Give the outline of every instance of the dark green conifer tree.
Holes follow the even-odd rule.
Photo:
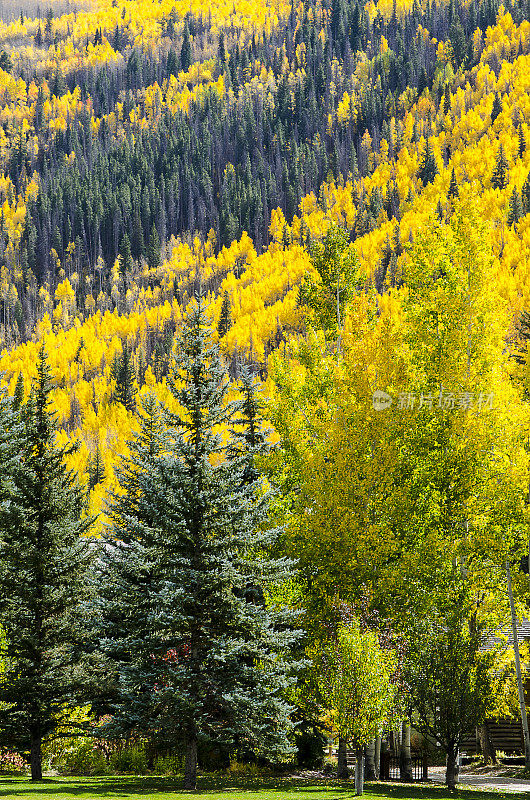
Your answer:
[[[231,324],[230,298],[227,291],[224,291],[223,298],[218,325],[218,332],[219,338],[224,337],[229,329]]]
[[[125,277],[128,272],[132,269],[133,261],[132,256],[130,239],[127,233],[125,233],[122,238],[120,245],[119,256],[120,271],[121,275]]]
[[[22,372],[19,372],[16,383],[13,398],[13,407],[14,411],[19,412],[24,402],[24,383],[23,376]]]
[[[55,444],[56,429],[50,402],[51,380],[45,352],[41,349],[38,359],[36,380],[24,409],[23,426],[3,402],[0,447],[2,458],[2,502],[0,506],[0,624],[6,635],[5,665],[0,684],[0,737],[3,744],[17,750],[30,750],[32,780],[42,779],[42,740],[63,723],[68,711],[83,702],[83,654],[87,628],[83,604],[87,600],[89,549],[86,534],[92,524],[89,518],[81,519],[83,504],[82,492],[73,475],[65,466],[65,455],[70,451]],[[5,438],[7,434],[11,441],[6,453]]]
[[[427,137],[423,156],[418,173],[418,175],[424,186],[433,182],[435,177],[438,173],[435,157],[431,147],[430,138]]]
[[[259,422],[252,402],[230,403],[226,399],[227,384],[201,299],[186,318],[177,347],[170,388],[182,412],[173,414],[158,407],[153,397],[144,402],[140,430],[117,474],[121,492],[112,496],[109,511],[114,527],[102,551],[101,565],[103,649],[116,676],[117,696],[111,704],[113,717],[108,735],[146,729],[176,745],[180,743],[185,753],[185,787],[195,789],[198,743],[215,742],[217,746],[243,745],[261,756],[288,751],[289,708],[282,696],[290,681],[288,675],[293,663],[289,650],[295,638],[288,613],[268,606],[263,598],[268,587],[289,577],[290,562],[267,556],[279,533],[266,527],[268,497],[256,472],[248,469],[260,447]],[[224,444],[218,429],[222,424],[240,430]]]
[[[156,269],[160,266],[161,260],[161,247],[160,240],[157,229],[154,223],[153,223],[149,239],[147,251],[147,258],[149,269]]]
[[[526,149],[526,141],[522,125],[523,124],[519,124],[518,129],[518,158],[522,158]]]
[[[530,173],[529,173],[523,185],[522,190],[522,199],[523,213],[526,214],[530,212]]]
[[[187,72],[192,62],[192,56],[190,36],[188,22],[186,21],[184,28],[183,39],[180,56],[180,61],[181,69],[185,72]]]
[[[496,92],[494,98],[491,115],[491,122],[493,123],[501,112],[502,110],[502,104],[498,92]]]
[[[509,167],[502,143],[501,143],[499,147],[495,168],[491,180],[492,188],[503,189],[508,185],[508,167]]]
[[[132,355],[127,340],[122,340],[122,353],[116,355],[111,368],[111,377],[115,382],[115,386],[112,395],[112,401],[121,403],[128,411],[134,411],[136,404],[136,390],[135,380],[136,376],[132,359]]]
[[[451,175],[450,183],[448,193],[448,198],[457,198],[459,195],[458,183],[457,182],[454,167],[453,167]]]
[[[444,100],[443,111],[445,116],[449,112],[451,105],[451,96],[449,84],[447,83],[444,90]]]
[[[167,71],[168,75],[172,75],[177,76],[180,68],[179,61],[175,48],[172,45],[168,54],[166,66]]]
[[[508,212],[508,223],[510,226],[517,223],[523,215],[523,207],[520,193],[515,186],[512,193],[510,198]]]
[[[219,36],[218,51],[218,55],[217,53],[219,64],[222,71],[225,65],[226,59],[226,52],[224,35],[222,31]]]
[[[99,440],[96,444],[94,453],[89,456],[88,470],[89,476],[89,490],[91,490],[98,484],[105,480],[105,472],[103,460],[102,461],[100,446],[99,447]]]

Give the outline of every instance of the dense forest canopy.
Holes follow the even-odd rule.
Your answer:
[[[203,3],[102,1],[97,3],[54,3],[48,8],[29,4],[17,15],[4,3],[0,28],[0,337],[4,348],[0,364],[13,392],[18,381],[28,392],[40,340],[45,340],[51,359],[61,436],[82,442],[71,461],[91,491],[91,507],[97,510],[134,423],[135,397],[153,388],[163,397],[173,337],[189,299],[200,287],[209,297],[210,311],[233,378],[247,361],[266,377],[270,354],[305,326],[298,286],[313,269],[311,253],[333,223],[345,229],[357,255],[355,287],[379,294],[382,308],[401,292],[409,245],[426,223],[449,221],[457,204],[473,208],[486,221],[496,280],[515,322],[528,304],[527,262],[530,245],[530,161],[526,144],[529,136],[530,26],[526,1],[500,5],[493,0],[407,3],[312,2]]]

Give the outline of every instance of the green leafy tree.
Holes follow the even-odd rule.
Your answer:
[[[83,503],[82,493],[73,475],[65,466],[65,457],[69,451],[55,444],[56,429],[50,400],[51,382],[45,352],[41,349],[38,357],[37,376],[23,413],[24,423],[23,429],[4,407],[2,413],[16,450],[17,459],[4,483],[2,503],[0,507],[0,623],[6,635],[6,666],[0,682],[0,729],[3,742],[20,750],[30,749],[32,780],[42,779],[42,740],[60,725],[66,709],[79,703],[83,685],[83,654],[87,628],[83,604],[87,599],[87,578],[90,553],[86,536],[91,524],[90,518],[81,518]],[[9,463],[9,456],[3,453],[2,464]]]
[[[407,630],[407,643],[404,667],[404,680],[410,691],[410,702],[417,714],[416,726],[426,735],[431,737],[443,748],[447,756],[446,783],[452,790],[456,786],[458,749],[465,736],[469,734],[494,711],[494,667],[496,660],[496,651],[483,648],[492,631],[479,620],[467,587],[456,570],[451,579],[457,585],[444,598],[440,597],[437,605],[425,618],[417,617]]]
[[[253,471],[254,454],[261,449],[260,423],[250,383],[246,387],[242,403],[227,402],[227,383],[201,300],[197,301],[187,316],[178,342],[170,386],[181,412],[171,413],[158,407],[153,399],[146,400],[140,419],[141,429],[117,475],[122,492],[112,496],[109,511],[114,526],[102,554],[102,645],[116,674],[118,696],[112,704],[113,729],[122,733],[145,728],[184,746],[186,789],[196,787],[197,749],[200,742],[215,742],[220,746],[243,744],[257,754],[280,755],[290,751],[286,736],[290,728],[289,707],[281,695],[290,683],[289,670],[294,666],[289,650],[296,636],[289,627],[290,616],[285,610],[267,605],[266,594],[270,587],[290,576],[290,562],[267,555],[279,533],[266,525],[268,498],[258,474]],[[219,432],[224,425],[240,430],[223,443]]]
[[[325,705],[341,738],[355,747],[357,755],[356,766],[356,795],[362,795],[364,766],[363,748],[393,722],[395,716],[397,700],[397,687],[394,680],[397,664],[396,656],[393,650],[381,648],[376,632],[362,630],[358,619],[353,617],[345,624],[340,626],[335,637],[322,647],[312,652],[320,694]]]
[[[314,242],[311,248],[311,260],[316,274],[306,276],[301,284],[299,296],[299,304],[307,306],[313,311],[315,323],[333,336],[339,335],[344,319],[345,310],[349,299],[353,295],[357,261],[350,241],[349,232],[341,226],[332,225],[322,241]]]

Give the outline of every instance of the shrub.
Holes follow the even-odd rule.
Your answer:
[[[60,758],[53,764],[59,771],[74,775],[103,775],[109,773],[109,767],[104,755],[97,747],[93,739],[85,737],[81,737],[73,741],[68,748],[61,753]]]
[[[166,775],[174,775],[182,772],[183,764],[183,759],[181,754],[167,754],[165,755],[161,755],[156,758],[154,765],[154,770],[157,774]]]
[[[4,750],[0,750],[0,774],[20,774],[25,772],[28,766],[25,760],[20,754]]]
[[[242,777],[247,777],[249,778],[262,776],[266,770],[255,763],[243,763],[236,761],[231,761],[230,765],[228,768],[228,773],[233,776]]]
[[[110,763],[112,771],[121,774],[144,774],[148,771],[147,756],[143,745],[134,745],[136,746],[125,747],[113,752],[110,757]]]

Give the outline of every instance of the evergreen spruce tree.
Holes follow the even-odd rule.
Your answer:
[[[190,36],[188,22],[186,21],[184,28],[183,40],[181,48],[180,59],[181,69],[186,73],[189,69],[192,61],[192,57]]]
[[[288,750],[289,708],[282,696],[289,683],[288,670],[295,666],[289,653],[296,635],[290,627],[290,614],[267,606],[264,599],[266,589],[290,575],[290,563],[267,555],[278,534],[266,528],[267,497],[254,466],[254,454],[261,446],[257,405],[252,401],[253,389],[245,389],[243,403],[227,402],[227,383],[205,314],[202,300],[198,300],[185,320],[173,367],[171,390],[182,411],[174,414],[159,408],[152,397],[143,402],[140,432],[117,474],[121,492],[112,496],[109,511],[113,526],[101,556],[102,616],[102,648],[116,674],[117,696],[112,703],[112,730],[121,733],[144,729],[182,746],[185,753],[185,788],[196,787],[197,749],[200,742],[215,742],[218,746],[243,745],[257,754],[270,755]],[[240,432],[223,445],[219,430],[224,424]]]
[[[522,125],[523,124],[519,124],[518,129],[518,158],[522,158],[526,149],[526,141]]]
[[[22,372],[19,372],[16,383],[13,398],[13,407],[14,411],[19,411],[24,403],[24,383],[23,376]]]
[[[147,258],[149,269],[157,269],[161,263],[161,247],[160,240],[157,229],[154,223],[153,223],[149,239],[147,253]]]
[[[88,470],[89,476],[89,490],[91,490],[98,484],[105,480],[105,471],[99,444],[97,441],[94,453],[89,456]]]
[[[444,90],[444,100],[443,111],[444,115],[447,115],[450,109],[451,105],[451,96],[449,84],[447,83]]]
[[[494,98],[491,115],[491,122],[493,123],[501,112],[502,110],[502,104],[498,92],[496,92]]]
[[[66,711],[82,702],[83,654],[86,631],[83,603],[87,598],[89,551],[86,535],[91,523],[89,518],[81,519],[82,493],[73,475],[65,466],[64,458],[69,451],[54,444],[56,429],[50,404],[51,383],[45,352],[41,348],[37,365],[37,377],[24,409],[23,424],[18,421],[18,414],[11,412],[2,400],[0,448],[2,459],[2,494],[0,506],[0,624],[6,635],[5,667],[0,684],[0,737],[3,744],[18,750],[30,749],[32,780],[42,779],[42,740],[61,724]],[[6,453],[6,434],[12,439]]]
[[[422,161],[418,172],[418,176],[422,182],[424,186],[433,182],[435,177],[438,173],[436,162],[432,149],[429,137],[427,137]]]
[[[132,269],[132,264],[133,264],[130,240],[126,232],[121,240],[119,254],[120,273],[125,277],[127,273]]]
[[[144,255],[145,249],[143,229],[139,213],[135,212],[133,216],[132,227],[131,248],[133,257],[138,259]]]
[[[231,324],[230,302],[230,298],[228,293],[226,290],[223,295],[223,299],[221,307],[220,316],[218,324],[218,332],[219,338],[224,337],[229,329]]]
[[[456,179],[454,167],[453,167],[451,175],[450,183],[448,193],[448,198],[458,198],[459,194],[458,184]]]
[[[226,58],[226,52],[224,36],[222,31],[219,36],[218,51],[217,55],[219,63],[221,70],[223,70],[225,66]]]
[[[491,180],[492,188],[503,189],[508,185],[508,167],[509,167],[502,143],[501,143],[499,147],[495,168]]]
[[[523,215],[523,207],[522,203],[521,196],[516,187],[514,187],[509,203],[508,216],[508,223],[510,226],[517,223]]]
[[[522,195],[522,199],[523,213],[526,214],[530,212],[530,173],[529,173],[523,185],[521,195]]]
[[[137,390],[135,384],[136,377],[130,349],[127,340],[124,339],[122,343],[122,353],[115,356],[111,369],[111,377],[115,382],[115,386],[112,395],[112,401],[121,403],[128,411],[134,411],[136,404],[136,394]]]

